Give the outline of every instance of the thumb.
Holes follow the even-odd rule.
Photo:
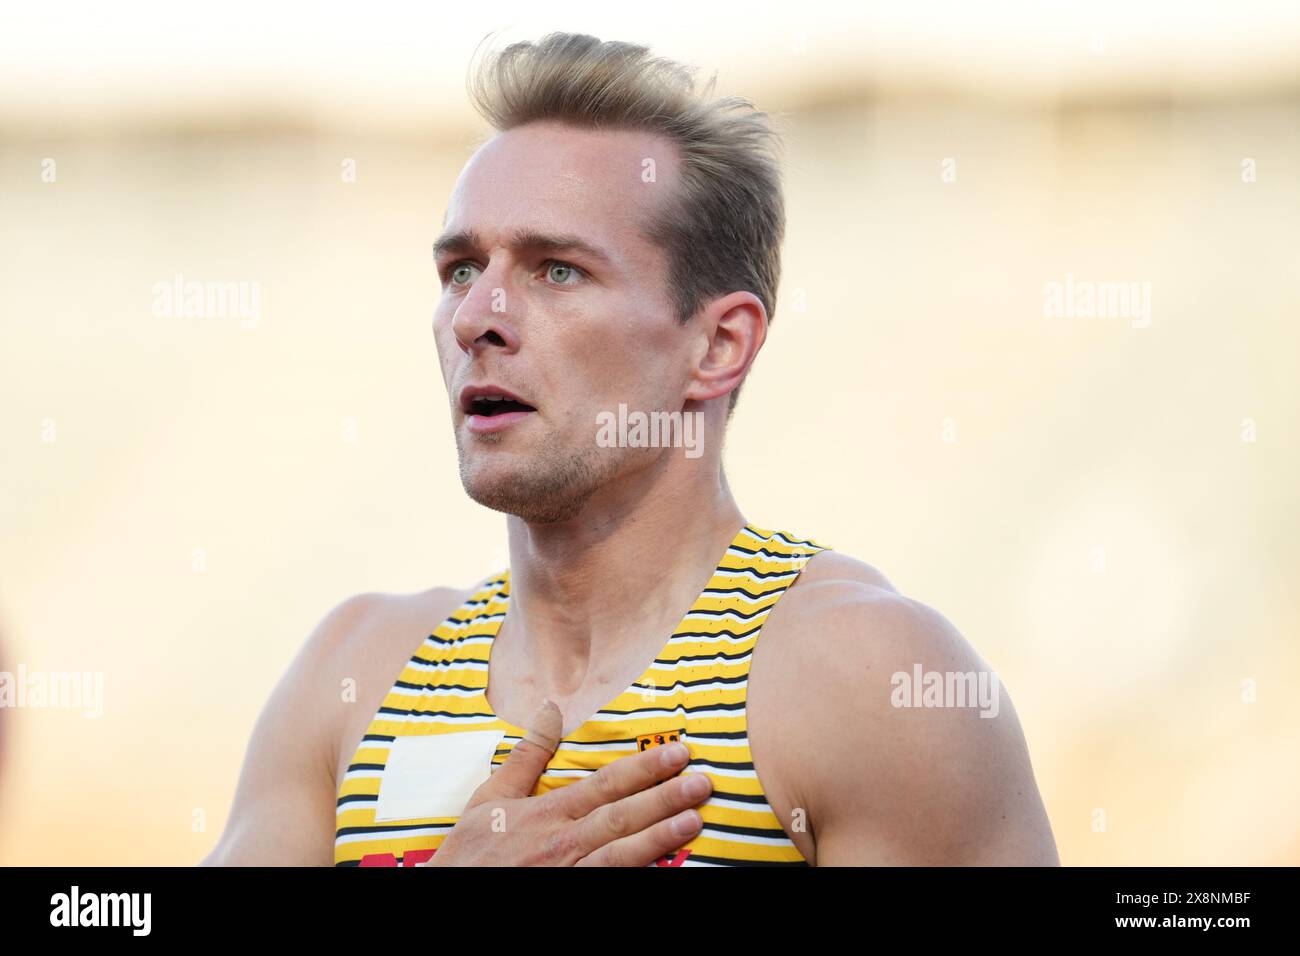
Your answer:
[[[562,716],[557,706],[549,699],[545,698],[529,724],[524,738],[517,743],[505,760],[477,790],[468,806],[474,806],[486,799],[521,798],[532,794],[540,777],[557,748],[562,728]]]

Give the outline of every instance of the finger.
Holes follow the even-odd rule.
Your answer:
[[[637,793],[679,772],[689,761],[689,752],[684,744],[677,742],[666,746],[654,747],[634,756],[617,759],[581,781],[548,793],[545,798],[555,803],[560,812],[567,814],[570,819],[580,819],[598,807]]]
[[[575,841],[579,855],[584,857],[596,851],[602,846],[649,829],[655,825],[707,800],[713,789],[711,778],[701,773],[690,773],[619,800],[599,807],[575,824]],[[658,857],[652,856],[646,862]]]
[[[532,794],[539,779],[557,748],[562,728],[562,716],[557,706],[546,698],[531,721],[524,738],[517,743],[503,762],[473,794],[466,807],[472,807],[491,799],[527,797]]]
[[[661,821],[645,830],[610,842],[578,861],[574,866],[647,866],[664,856],[673,854],[702,831],[703,819],[697,810],[689,809],[669,819]]]

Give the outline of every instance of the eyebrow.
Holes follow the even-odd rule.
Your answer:
[[[554,254],[578,252],[609,266],[614,266],[612,257],[598,247],[576,235],[545,233],[531,228],[519,228],[513,235],[507,246],[516,251],[523,250]],[[468,228],[441,236],[434,244],[433,253],[435,260],[451,255],[463,255],[480,250],[485,244],[474,230]]]

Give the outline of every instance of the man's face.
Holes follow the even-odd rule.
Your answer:
[[[593,493],[639,469],[649,468],[669,449],[611,448],[597,445],[598,414],[626,403],[629,411],[681,411],[696,339],[679,325],[668,292],[667,256],[639,233],[677,188],[678,163],[670,143],[650,134],[628,131],[594,131],[536,122],[498,135],[478,150],[463,171],[451,197],[436,263],[442,285],[433,328],[450,402],[463,482],[470,497],[486,506],[542,523],[573,517]],[[522,404],[488,402],[473,389],[509,393]],[[566,244],[575,238],[590,249]]]

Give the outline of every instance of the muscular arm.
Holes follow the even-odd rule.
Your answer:
[[[815,842],[817,865],[1060,865],[1050,825],[1035,781],[1025,740],[1006,688],[997,684],[996,716],[980,717],[981,707],[898,707],[894,703],[901,691],[891,677],[900,671],[912,677],[918,663],[924,672],[991,672],[990,668],[944,617],[931,609],[868,581],[839,579],[815,584],[802,594],[801,644],[805,652],[797,656],[798,678],[817,688],[793,725],[798,739],[788,742],[799,756],[796,769]]]
[[[335,814],[334,758],[342,689],[334,676],[348,636],[362,630],[375,602],[372,595],[359,595],[342,603],[323,619],[304,644],[276,686],[258,718],[243,765],[227,826],[216,846],[200,865],[266,866],[285,865],[331,865]]]

